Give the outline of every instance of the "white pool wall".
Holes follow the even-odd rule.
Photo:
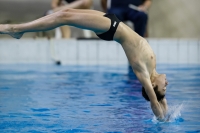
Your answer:
[[[120,44],[113,41],[109,42],[100,40],[77,40],[73,39],[69,40],[61,39],[58,40],[54,39],[49,40],[45,39],[23,39],[19,40],[11,39],[0,39],[0,64],[22,64],[24,63],[49,64],[53,63],[52,56],[61,61],[63,65],[129,65],[125,54]],[[157,59],[157,64],[200,64],[200,39],[154,39],[152,38],[147,40],[153,49]]]

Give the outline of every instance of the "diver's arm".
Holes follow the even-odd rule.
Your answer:
[[[163,121],[164,119],[164,114],[159,102],[158,103],[157,98],[154,91],[152,86],[151,83],[150,79],[145,79],[147,80],[143,82],[146,84],[143,85],[148,96],[150,100],[150,102],[151,108],[153,112],[157,118],[158,120]]]
[[[168,107],[166,98],[164,98],[159,102],[164,114],[165,117],[168,111]]]
[[[158,101],[157,100],[156,94],[155,93],[153,89],[153,87],[151,83],[149,74],[146,72],[135,72],[136,75],[138,79],[141,83],[143,87],[144,87],[147,94],[150,100],[151,108],[153,112],[157,118],[158,120],[163,121],[164,119],[164,114],[162,109]]]

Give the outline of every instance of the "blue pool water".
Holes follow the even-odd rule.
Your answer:
[[[157,122],[154,118],[153,114],[149,106],[149,103],[144,100],[141,95],[141,86],[134,74],[129,73],[126,66],[107,67],[103,66],[65,66],[43,65],[0,65],[0,133],[19,132],[41,133],[62,132],[68,133],[81,132],[103,132],[107,133],[134,132],[145,132],[143,133],[159,132],[172,133],[170,132],[200,133],[200,66],[168,65],[159,65],[157,69],[161,73],[166,73],[168,78],[169,83],[166,96],[168,101],[170,111],[172,115],[169,122]]]

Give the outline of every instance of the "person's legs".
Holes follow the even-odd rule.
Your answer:
[[[60,29],[62,34],[62,38],[69,39],[71,35],[71,31],[69,26],[61,26]]]
[[[93,1],[94,0],[77,0],[73,2],[69,4],[68,3],[68,7],[75,9],[87,9],[91,8]]]
[[[77,0],[72,2],[71,2],[65,5],[58,7],[53,10],[55,12],[62,10],[65,10],[70,8],[73,9],[90,9],[92,5],[92,2],[94,1],[90,0]],[[60,27],[60,29],[62,34],[62,38],[70,38],[71,36],[71,30],[69,26],[64,26]]]
[[[134,24],[134,28],[135,32],[139,34],[140,36],[144,37],[144,36],[146,29],[148,18],[147,14],[143,12],[136,11],[131,9],[130,9],[128,10],[127,11],[127,19],[132,21]]]
[[[0,25],[0,33],[7,34],[8,34],[14,37],[15,38],[19,38],[26,32],[34,32],[50,30],[55,28],[61,26],[65,25],[74,26],[78,28],[86,29],[94,31],[96,34],[100,34],[106,31],[110,28],[111,21],[107,18],[102,15],[98,15],[102,13],[100,12],[99,11],[97,15],[96,12],[98,11],[92,11],[94,10],[88,11],[86,12],[88,13],[83,13],[84,10],[71,9],[67,9],[67,10],[60,11],[46,16],[41,18],[27,23],[21,24],[4,25]]]
[[[78,10],[74,9],[75,10],[71,9],[74,13],[80,13],[93,14],[102,16],[106,13],[100,11],[88,9],[76,9]]]
[[[54,13],[55,12],[62,10],[65,10],[70,8],[71,9],[87,9],[91,8],[92,4],[93,1],[91,0],[77,0],[75,1],[70,3],[63,6],[57,7],[59,8],[54,9]]]

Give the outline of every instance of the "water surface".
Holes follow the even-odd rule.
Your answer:
[[[152,111],[149,106],[149,102],[146,102],[141,95],[141,86],[133,73],[128,72],[127,66],[117,66],[113,67],[105,66],[65,66],[43,65],[0,65],[0,133],[17,132],[34,132],[38,133],[43,132],[64,132],[68,133],[79,132],[125,132],[164,132],[168,133],[175,132],[200,133],[200,66],[195,65],[191,66],[185,65],[158,65],[158,73],[166,73],[168,78],[169,84],[167,88],[167,98],[171,112],[173,115],[169,122],[160,123],[154,120]]]

